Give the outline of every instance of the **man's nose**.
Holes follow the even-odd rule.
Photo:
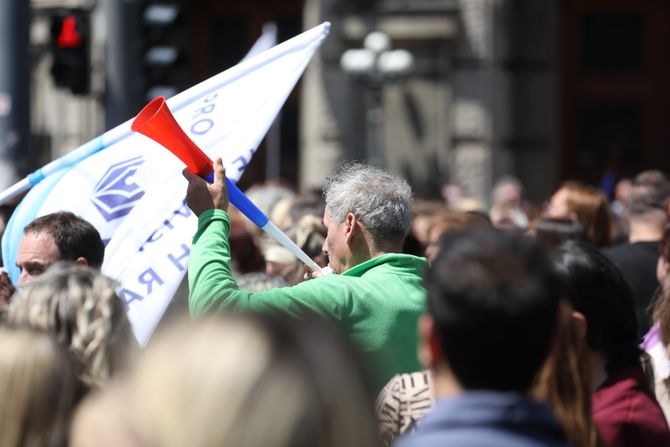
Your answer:
[[[18,287],[20,288],[29,282],[30,278],[30,276],[26,271],[22,271],[20,274],[20,275],[17,282]]]

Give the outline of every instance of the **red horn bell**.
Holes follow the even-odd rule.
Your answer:
[[[152,139],[165,147],[185,163],[189,170],[203,178],[207,177],[213,172],[211,160],[186,134],[175,120],[166,103],[165,98],[161,96],[154,99],[139,112],[131,125],[131,129]]]

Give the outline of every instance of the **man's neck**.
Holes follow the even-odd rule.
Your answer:
[[[662,239],[664,223],[654,221],[640,220],[630,219],[629,238],[629,243],[652,241],[658,241]]]
[[[377,248],[374,243],[370,240],[368,240],[366,246],[367,244],[367,250],[370,256],[369,260],[370,259],[387,254],[392,253],[402,253],[403,243],[390,244],[382,248]]]
[[[369,234],[365,234],[362,238],[358,239],[351,248],[351,257],[347,261],[346,270],[347,270],[372,259],[389,253],[398,253],[402,252],[402,244],[389,245],[389,246],[382,249],[377,248],[373,242],[371,237]]]
[[[463,388],[460,383],[456,378],[448,367],[439,367],[431,370],[433,387],[436,398],[441,399],[455,396],[463,392]]]

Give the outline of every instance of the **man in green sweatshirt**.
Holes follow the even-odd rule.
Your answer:
[[[409,229],[412,216],[410,187],[405,180],[384,170],[356,163],[343,164],[328,181],[324,191],[326,205],[324,216],[327,235],[323,248],[334,274],[320,276],[293,286],[258,292],[249,292],[239,288],[232,274],[229,240],[230,223],[227,211],[229,204],[222,161],[218,158],[214,166],[214,181],[211,185],[185,169],[183,174],[188,181],[187,204],[200,219],[189,258],[189,305],[192,315],[215,309],[227,308],[277,311],[297,316],[306,311],[312,311],[337,322],[344,332],[365,356],[375,375],[376,384],[381,388],[394,374],[420,370],[416,356],[417,336],[417,321],[424,308],[423,274],[426,267],[426,259],[402,254],[402,246]]]

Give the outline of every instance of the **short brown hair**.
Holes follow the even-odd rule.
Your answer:
[[[46,234],[52,237],[55,244],[59,250],[60,260],[74,261],[80,257],[84,258],[91,267],[100,269],[103,263],[105,246],[98,231],[92,224],[71,212],[61,211],[38,217],[24,228],[24,234]]]

